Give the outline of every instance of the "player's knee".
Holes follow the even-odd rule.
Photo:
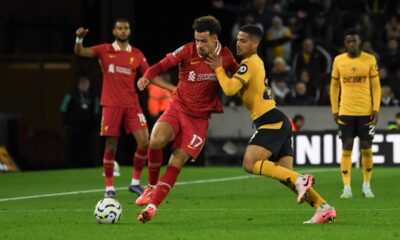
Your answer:
[[[149,140],[147,139],[142,139],[144,140],[139,140],[137,143],[137,147],[140,149],[147,149],[149,146]]]
[[[150,148],[155,149],[161,149],[166,146],[167,142],[168,144],[168,139],[164,136],[162,135],[158,135],[156,136],[152,136],[149,143]]]
[[[372,142],[368,140],[361,140],[360,143],[362,149],[367,149],[371,148],[372,144]]]
[[[252,174],[253,172],[254,166],[254,162],[250,159],[245,157],[245,159],[243,161],[242,168],[247,172]]]
[[[347,139],[343,141],[343,149],[346,150],[352,150],[353,148],[353,139]]]

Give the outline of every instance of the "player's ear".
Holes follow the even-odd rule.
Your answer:
[[[260,41],[260,40],[256,38],[252,38],[252,40],[251,41],[254,48],[257,49],[259,45]]]
[[[215,42],[218,41],[218,36],[216,34],[212,34],[214,35],[211,35],[211,39]]]

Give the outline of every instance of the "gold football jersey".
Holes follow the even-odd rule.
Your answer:
[[[275,108],[276,104],[272,97],[271,93],[271,89],[267,85],[268,81],[265,77],[265,71],[263,62],[257,54],[253,54],[251,57],[244,59],[241,63],[238,71],[234,74],[232,78],[239,80],[244,85],[239,92],[238,95],[241,99],[244,105],[250,111],[251,117],[254,120],[274,108]]]
[[[379,111],[381,98],[381,92],[379,78],[378,68],[375,56],[361,51],[360,55],[354,58],[349,57],[347,53],[339,54],[334,60],[331,76],[331,96],[332,112],[340,115],[353,116],[368,116],[372,114],[372,111]]]

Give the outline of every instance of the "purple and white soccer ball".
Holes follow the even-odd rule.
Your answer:
[[[113,224],[120,221],[122,213],[122,207],[120,203],[115,199],[111,198],[105,198],[101,200],[97,203],[97,204],[94,211],[94,215],[96,219],[99,223],[112,224]]]

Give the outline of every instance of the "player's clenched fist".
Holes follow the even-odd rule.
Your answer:
[[[82,27],[81,27],[77,29],[76,32],[77,37],[81,38],[85,37],[85,36],[89,30],[90,29],[85,29]]]
[[[148,79],[144,77],[143,77],[139,79],[137,83],[137,85],[140,91],[143,91],[147,86],[150,82],[149,79]]]

